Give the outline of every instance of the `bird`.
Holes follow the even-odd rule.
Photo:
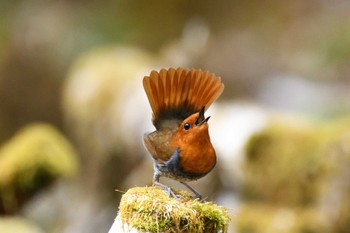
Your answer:
[[[221,77],[207,71],[203,71],[199,69],[179,67],[151,71],[150,75],[143,77],[143,86],[152,110],[152,122],[156,130],[150,133],[144,134],[144,145],[151,156],[153,161],[153,185],[160,186],[166,189],[173,197],[178,198],[171,188],[159,182],[160,177],[167,177],[180,182],[195,194],[194,198],[199,198],[201,201],[203,196],[186,182],[196,180],[206,175],[213,169],[216,164],[216,155],[215,150],[210,140],[208,125],[208,121],[211,117],[205,117],[204,113],[216,99],[220,96],[224,89],[224,85],[221,81]]]

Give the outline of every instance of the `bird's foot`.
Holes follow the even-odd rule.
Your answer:
[[[201,194],[193,188],[188,184],[185,182],[181,181],[179,182],[185,186],[195,194],[196,195],[192,196],[190,197],[196,199],[198,198],[201,202],[204,202],[204,200]]]
[[[170,187],[163,184],[159,182],[156,181],[152,184],[160,187],[161,187],[165,189],[164,191],[170,196],[174,197],[175,199],[179,199],[180,197],[174,193]]]

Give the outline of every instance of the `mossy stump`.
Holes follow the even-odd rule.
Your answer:
[[[180,198],[176,199],[168,195],[162,188],[153,186],[151,187],[138,187],[130,189],[124,194],[120,202],[119,211],[117,218],[109,233],[122,232],[183,232],[190,233],[194,232],[198,233],[205,232],[227,232],[228,224],[230,220],[226,209],[211,202],[200,202],[200,200],[191,198],[191,194],[184,191],[174,191]]]

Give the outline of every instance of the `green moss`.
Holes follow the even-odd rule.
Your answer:
[[[133,188],[123,195],[119,208],[119,213],[123,222],[127,223],[129,226],[145,232],[194,232],[198,233],[205,232],[227,232],[228,224],[230,220],[226,209],[211,202],[206,202],[202,203],[197,199],[192,199],[189,193],[182,191],[175,191],[176,194],[182,196],[178,200],[167,195],[162,188],[153,186],[151,187],[139,187]]]

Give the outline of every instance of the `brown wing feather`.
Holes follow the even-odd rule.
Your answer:
[[[145,135],[144,136],[144,143],[148,151],[149,151],[153,158],[159,162],[164,162],[168,160],[175,151],[175,148],[172,147],[171,142],[171,138],[174,132],[175,131],[168,129],[167,129],[159,131],[155,131],[149,134]]]
[[[204,106],[208,109],[213,102],[220,96],[224,88],[221,78],[209,72],[195,69],[173,68],[169,68],[168,70],[162,69],[158,72],[153,70],[150,75],[144,77],[143,82],[144,88],[150,103],[153,113],[153,123],[157,129],[161,126],[162,121],[173,119],[177,119],[181,121],[194,113],[199,111]]]

